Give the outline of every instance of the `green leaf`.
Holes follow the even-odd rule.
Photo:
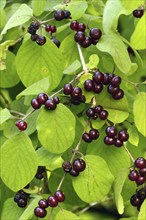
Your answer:
[[[69,220],[78,220],[79,219],[78,216],[77,216],[73,213],[69,211],[62,209],[57,213],[57,214],[55,218],[55,220],[66,220],[64,219]]]
[[[0,0],[0,8],[4,9],[2,8],[4,8],[6,4],[6,0],[2,0],[1,2]]]
[[[17,191],[23,188],[32,180],[36,173],[38,163],[37,160],[37,156],[32,145],[31,141],[28,136],[27,136],[22,132],[19,134],[14,136],[6,141],[2,146],[1,155],[2,155],[1,159],[1,163],[2,167],[1,177],[3,181],[8,187],[14,191]]]
[[[88,4],[84,1],[79,1],[75,2],[70,2],[66,8],[67,11],[68,9],[71,13],[71,16],[73,20],[76,20],[80,18],[85,12],[88,6]]]
[[[128,141],[135,146],[138,146],[139,142],[139,136],[137,131],[135,127],[134,126],[130,126],[128,129],[129,137]]]
[[[134,118],[135,124],[139,132],[145,136],[146,138],[146,116],[145,112],[146,100],[146,93],[142,92],[138,93],[135,99],[133,108]]]
[[[145,199],[141,206],[140,211],[138,215],[138,220],[142,220],[146,219],[146,199]]]
[[[5,108],[1,110],[0,113],[0,124],[4,123],[6,121],[12,117],[12,116],[9,111],[9,110]]]
[[[106,163],[101,157],[93,155],[88,155],[84,157],[84,158],[86,162],[86,169],[81,173],[80,174],[78,178],[74,178],[73,181],[73,186],[78,196],[84,201],[88,203],[102,201],[104,198],[109,192],[114,179]],[[106,172],[106,176],[105,174]]]
[[[119,69],[121,71],[124,73],[126,73],[130,71],[132,65],[128,54],[127,49],[125,45],[117,34],[113,33],[111,33],[107,35],[103,35],[100,40],[96,46],[100,51],[109,53],[112,57],[116,65]]]
[[[89,58],[89,63],[85,65],[90,69],[92,69],[96,68],[99,62],[99,58],[98,55],[94,54],[92,54]]]
[[[45,45],[41,46],[38,45],[30,40],[26,41],[20,48],[17,54],[16,61],[16,66],[18,73],[19,76],[24,85],[27,87],[40,80],[44,78],[49,77],[49,85],[53,85],[51,87],[55,88],[59,83],[61,79],[63,70],[63,57],[60,52],[58,48],[47,38],[47,41]],[[31,73],[31,78],[30,76]]]
[[[96,96],[96,103],[103,106],[108,112],[109,114],[108,119],[114,123],[120,123],[124,121],[129,115],[128,110],[128,102],[126,98],[127,97],[124,97],[120,100],[115,100],[110,96],[106,90],[106,88],[105,87],[101,94],[97,95]]]
[[[146,17],[146,13],[144,13],[144,15],[139,20],[133,33],[131,37],[130,42],[133,47],[138,50],[142,50],[146,48],[145,40],[146,38],[146,23],[145,25]]]
[[[40,141],[44,148],[46,148],[49,152],[58,154],[63,152],[69,148],[72,144],[74,140],[75,136],[75,118],[71,111],[66,107],[62,104],[59,104],[56,109],[55,111],[51,111],[44,109],[42,109],[42,110],[38,117],[37,122],[38,137]]]
[[[44,10],[44,8],[46,4],[46,0],[42,0],[40,1],[36,0],[32,0],[32,6],[34,15],[38,16],[42,14]]]
[[[17,74],[15,64],[15,55],[12,53],[8,51],[6,53],[7,58],[6,59],[4,63],[2,60],[3,64],[1,65],[3,65],[2,69],[4,70],[0,70],[0,87],[3,88],[9,88],[15,86],[20,80]],[[3,68],[4,66],[6,67],[4,68]]]
[[[133,1],[125,0],[121,0],[121,4],[122,4],[124,8],[130,12],[131,12],[136,9],[143,4],[144,1],[142,0],[131,0]]]
[[[74,74],[80,69],[81,65],[81,63],[77,60],[75,60],[72,64],[63,71],[64,74]]]
[[[123,186],[127,177],[128,173],[128,169],[124,170],[126,169],[122,169],[121,171],[117,173],[114,183],[114,194],[116,206],[119,213],[119,214],[123,214],[124,210],[124,202],[121,194]]]
[[[31,8],[27,5],[26,4],[22,4],[18,9],[12,16],[8,21],[1,33],[1,36],[5,34],[7,31],[8,30],[19,25],[22,25],[23,24],[30,19],[31,19],[32,15],[33,17],[33,12]]]

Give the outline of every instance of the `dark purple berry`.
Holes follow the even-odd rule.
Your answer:
[[[98,94],[99,93],[103,90],[103,84],[98,84],[94,83],[93,86],[93,91]]]
[[[27,30],[28,33],[32,35],[35,35],[36,34],[36,30],[33,28],[32,28],[29,26]]]
[[[54,96],[53,99],[53,101],[57,104],[61,103],[60,102],[59,97],[58,96]]]
[[[117,147],[122,147],[123,145],[123,141],[122,141],[117,138],[116,138],[114,142],[114,145]]]
[[[74,37],[74,38],[77,43],[81,43],[85,40],[85,36],[84,32],[79,31],[79,32],[76,33]]]
[[[99,131],[95,129],[91,129],[89,132],[89,138],[93,140],[96,140],[99,136]]]
[[[39,200],[38,204],[40,208],[44,209],[48,207],[48,204],[46,199],[43,199]]]
[[[141,169],[146,168],[146,160],[142,157],[140,157],[136,159],[135,162],[135,167],[140,168]]]
[[[51,25],[49,24],[48,23],[45,27],[45,29],[47,32],[51,32]]]
[[[27,129],[27,123],[25,121],[21,120],[20,119],[17,123],[16,121],[16,126],[17,126],[19,130],[23,131]]]
[[[47,211],[45,209],[38,207],[37,207],[34,209],[34,213],[36,217],[43,218],[47,215]]]
[[[143,202],[146,198],[146,189],[142,188],[139,190],[138,189],[137,195],[141,202]]]
[[[65,18],[65,14],[63,10],[60,9],[58,10],[54,13],[54,16],[55,20],[59,21],[64,19]]]
[[[31,105],[34,109],[38,109],[42,106],[41,105],[36,98],[35,98],[31,100]]]
[[[144,10],[142,8],[141,10],[139,9],[140,10],[137,9],[133,11],[133,16],[137,18],[141,18],[143,15],[144,14]]]
[[[94,73],[93,77],[93,81],[98,84],[99,84],[103,83],[104,77],[104,75],[100,72],[98,71]]]
[[[107,145],[113,145],[114,143],[114,138],[111,138],[107,136],[105,137],[104,138],[104,143]]]
[[[53,99],[48,99],[45,103],[45,108],[49,110],[55,110],[56,108],[56,104]]]
[[[27,206],[27,200],[25,199],[20,198],[17,203],[18,206],[22,208]]]
[[[55,192],[54,196],[57,200],[59,202],[63,202],[65,200],[65,196],[63,192],[59,190]]]
[[[143,168],[139,170],[140,176],[144,176],[143,177],[145,176],[146,178],[146,167],[144,168]]]
[[[93,117],[94,115],[94,109],[92,108],[88,108],[86,112],[86,115],[89,117]]]
[[[71,104],[76,105],[80,105],[81,101],[77,98],[71,98],[70,100]]]
[[[46,42],[46,37],[42,36],[38,36],[36,40],[36,43],[41,46],[45,44]]]
[[[109,138],[112,138],[116,136],[117,134],[117,129],[113,126],[108,126],[106,129],[106,133]]]
[[[138,171],[136,170],[131,170],[128,176],[129,180],[134,181],[136,181],[138,179],[139,175]]]
[[[64,10],[64,18],[66,19],[71,18],[71,15],[70,11],[66,10]]]
[[[122,89],[118,89],[120,90],[116,93],[111,95],[113,96],[112,97],[116,100],[118,100],[124,97],[124,91]]]
[[[48,96],[48,95],[44,93],[40,93],[39,95],[38,93],[37,99],[38,103],[42,105],[43,104],[45,104],[46,100],[47,102]]]
[[[30,25],[30,27],[36,30],[38,30],[40,26],[40,23],[36,21],[33,21]]]
[[[95,40],[99,40],[101,38],[102,34],[101,30],[97,28],[92,28],[89,33],[91,38]]]
[[[89,134],[85,132],[82,136],[82,138],[85,142],[89,143],[93,140],[89,137]]]
[[[75,161],[74,159],[73,165],[73,169],[77,172],[81,172],[85,170],[86,166],[86,164],[84,160],[80,159],[76,159]]]
[[[70,25],[70,28],[73,30],[77,31],[78,29],[78,24],[80,24],[76,21],[72,21]]]
[[[115,87],[110,84],[109,84],[107,88],[108,92],[112,95],[117,94],[118,93],[120,89],[119,86]]]
[[[64,87],[63,91],[65,95],[70,95],[72,93],[73,89],[72,85],[70,84],[66,84]]]
[[[73,169],[71,169],[69,173],[70,173],[71,176],[77,177],[79,174],[79,172],[78,172]]]
[[[85,37],[85,39],[81,44],[80,43],[81,47],[85,48],[89,47],[92,43],[91,38],[89,37]]]
[[[82,93],[82,89],[78,87],[74,87],[76,88],[73,88],[73,90],[71,94],[71,97],[74,98],[81,97]]]
[[[103,109],[104,108],[100,105],[96,106],[95,105],[94,112],[96,113],[100,113]]]
[[[59,49],[61,43],[60,42],[59,40],[54,37],[52,37],[51,40]]]
[[[86,25],[82,23],[79,23],[78,26],[77,31],[79,31],[84,32],[86,28]]]
[[[96,113],[94,113],[94,115],[92,117],[93,120],[96,120],[98,118],[98,114]]]
[[[124,142],[125,140],[126,142],[129,138],[129,134],[128,134],[126,129],[119,131],[118,135],[118,139]]]
[[[51,207],[56,207],[58,204],[58,202],[55,196],[49,196],[47,200],[48,205]]]
[[[98,43],[98,40],[95,40],[91,38],[92,44],[95,45]]]
[[[102,110],[99,114],[99,118],[102,120],[106,120],[108,116],[108,112],[106,110]]]
[[[81,102],[84,103],[86,102],[86,98],[83,94],[81,97]]]
[[[20,193],[16,193],[14,197],[14,201],[17,203],[20,199],[21,198],[21,194]]]
[[[103,83],[104,85],[108,85],[110,83],[109,74],[105,73],[102,75],[104,76]]]
[[[51,24],[51,28],[49,29],[51,29],[51,33],[55,33],[56,31],[56,26],[52,26]]]
[[[35,35],[31,35],[31,39],[32,41],[36,41],[39,35],[37,34],[33,34]]]
[[[130,198],[130,202],[132,206],[138,206],[142,203],[141,202],[137,195],[136,194],[134,195]]]
[[[110,84],[115,87],[119,86],[121,82],[121,77],[119,76],[114,76],[111,81]]]
[[[140,175],[136,181],[137,185],[141,185],[145,183],[146,182],[146,178],[141,176]]]
[[[45,172],[46,169],[45,166],[38,166],[37,173],[41,173]]]
[[[67,173],[69,173],[72,168],[72,164],[68,161],[64,161],[66,162],[63,162],[62,166],[63,170]]]

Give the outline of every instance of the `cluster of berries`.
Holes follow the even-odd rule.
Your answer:
[[[85,99],[86,100],[84,95],[82,95],[82,89],[78,87],[74,87],[70,84],[65,84],[64,88],[63,89],[63,93],[66,95],[70,95],[71,99],[70,97],[70,102],[75,105],[79,105],[81,103],[85,103]]]
[[[135,193],[130,199],[130,202],[132,206],[137,207],[138,211],[139,211],[142,204],[146,198],[146,188],[141,188],[140,190],[136,191],[136,195]]]
[[[45,44],[46,42],[46,38],[43,36],[38,35],[36,32],[39,28],[40,27],[40,23],[38,22],[33,21],[28,28],[27,32],[28,30],[28,33],[32,34],[31,35],[31,40],[36,42],[37,44],[41,46]]]
[[[122,143],[126,141],[129,139],[129,135],[126,129],[123,129],[118,132],[115,126],[109,126],[105,129],[107,130],[105,131],[107,136],[104,137],[104,143],[108,145],[115,145],[116,147],[120,147],[124,144]]]
[[[84,160],[82,159],[78,159],[74,160],[72,164],[68,161],[65,161],[62,165],[62,167],[65,172],[70,174],[70,175],[75,177],[79,175],[79,173],[85,170],[86,166],[86,164]]]
[[[102,120],[106,120],[108,116],[108,112],[106,110],[105,111],[101,105],[98,105],[93,108],[88,108],[86,112],[86,115],[90,118],[94,119],[95,121],[98,117]]]
[[[93,129],[93,128],[88,132],[90,133],[85,132],[82,136],[82,138],[85,142],[89,143],[93,141],[91,140],[95,140],[98,139],[99,135],[99,131],[97,129]]]
[[[136,159],[134,163],[134,169],[131,169],[129,174],[128,176],[129,180],[134,181],[135,181],[137,185],[141,185],[145,183],[146,181],[146,160],[142,157],[140,157]]]
[[[51,207],[53,208],[57,206],[59,202],[63,202],[65,200],[65,196],[63,192],[59,190],[55,192],[54,196],[49,196],[48,199],[43,199],[39,200],[38,205],[34,210],[34,213],[36,217],[44,218],[47,214],[46,208]]]
[[[101,37],[102,35],[102,33],[100,29],[96,28],[92,28],[89,32],[90,37],[89,37],[85,35],[86,25],[82,23],[78,23],[77,21],[72,21],[70,25],[70,28],[75,31],[76,31],[74,38],[76,42],[80,44],[81,47],[86,48],[90,46],[91,44],[96,45]]]
[[[57,103],[58,105],[60,101],[58,97],[56,96],[52,98],[48,98],[48,95],[44,93],[39,93],[41,94],[38,94],[37,98],[32,99],[31,101],[31,105],[35,110],[38,109],[43,105],[44,105],[46,109],[51,110],[52,110],[56,109],[57,105]]]
[[[141,18],[143,16],[144,12],[144,10],[142,9],[137,9],[133,11],[133,16],[137,18]]]
[[[86,91],[92,91],[96,93],[100,93],[103,89],[103,85],[108,85],[107,91],[111,94],[112,98],[116,99],[114,100],[118,100],[124,97],[124,92],[119,86],[121,83],[121,77],[114,74],[110,74],[99,72],[101,71],[97,71],[93,74],[92,79],[89,79],[84,82],[84,87]]]
[[[15,203],[16,202],[18,206],[22,208],[27,206],[28,201],[30,197],[30,194],[27,193],[22,190],[20,190],[15,194],[14,199]],[[26,188],[30,187],[29,186],[29,185],[25,187]]]
[[[66,19],[71,18],[71,14],[70,11],[66,10],[58,9],[59,10],[55,11],[54,16],[55,20],[60,21],[64,19]]]
[[[48,23],[45,27],[45,31],[46,29],[47,33],[48,31],[51,37],[50,39],[59,49],[60,45],[60,41],[53,36],[52,37],[52,33],[55,33],[57,29],[55,28],[57,27],[49,24]]]
[[[38,167],[35,177],[38,179],[40,179],[44,178],[44,173],[46,169],[45,166],[38,166]]]

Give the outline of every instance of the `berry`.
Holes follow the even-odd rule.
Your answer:
[[[52,37],[51,40],[59,49],[61,43],[60,42],[59,40],[54,37]]]
[[[53,101],[57,104],[61,103],[60,102],[59,98],[57,97],[59,96],[54,96],[53,99]]]
[[[20,193],[16,193],[14,197],[14,202],[16,202],[17,203],[21,197]]]
[[[81,172],[85,170],[86,166],[86,164],[84,160],[80,159],[76,159],[75,161],[74,159],[73,165],[73,169],[77,172]]]
[[[93,87],[93,91],[96,93],[100,93],[103,89],[103,84],[95,84],[94,82]]]
[[[141,205],[141,202],[137,195],[136,194],[134,195],[130,198],[130,202],[132,206],[137,206]]]
[[[82,89],[78,87],[74,87],[76,88],[73,88],[73,90],[71,94],[71,97],[74,98],[81,97],[82,93]]]
[[[123,145],[123,141],[119,140],[120,139],[115,139],[114,144],[116,147],[121,147]]]
[[[84,32],[79,31],[78,33],[77,31],[74,37],[74,39],[77,43],[81,43],[85,40],[85,36]]]
[[[27,200],[25,199],[20,198],[17,203],[18,206],[22,208],[25,207],[26,207],[27,203]]]
[[[97,28],[92,28],[89,33],[91,38],[95,40],[99,40],[101,38],[102,34],[101,30]]]
[[[45,44],[46,42],[46,38],[43,36],[38,36],[36,40],[36,43],[41,46]]]
[[[119,76],[114,76],[111,80],[110,84],[115,87],[119,86],[121,82],[121,77]]]
[[[70,11],[66,10],[64,10],[64,18],[66,19],[71,18],[71,15]]]
[[[92,44],[95,45],[98,43],[98,40],[95,40],[91,38]]]
[[[113,126],[108,126],[106,129],[106,133],[109,138],[112,138],[116,136],[117,134],[117,129]]]
[[[73,89],[72,85],[70,84],[66,84],[64,87],[63,91],[65,95],[70,95],[72,93]]]
[[[116,74],[111,73],[108,75],[109,78],[110,83],[111,81],[115,75]]]
[[[106,110],[102,110],[99,114],[99,118],[102,120],[103,120],[107,119],[108,115],[108,112]]]
[[[138,189],[137,195],[141,202],[145,201],[143,200],[146,199],[146,189],[142,188],[139,190]]]
[[[105,137],[104,138],[104,143],[107,145],[113,145],[114,143],[114,138],[111,138],[107,136]]]
[[[80,105],[81,101],[79,100],[77,99],[79,98],[71,98],[70,100],[71,104],[76,105]]]
[[[122,141],[127,141],[129,138],[129,133],[128,135],[127,130],[124,129],[124,130],[119,131],[118,135],[118,139]]]
[[[133,11],[133,16],[137,18],[141,18],[143,16],[144,12],[144,10],[139,10],[137,9]]]
[[[118,93],[120,89],[119,86],[115,87],[110,84],[109,84],[107,88],[108,92],[112,95],[114,95]]]
[[[89,79],[84,82],[84,87],[86,91],[92,91],[93,89],[93,81]]]
[[[36,30],[32,28],[29,26],[27,30],[28,33],[32,35],[35,35],[36,34]]]
[[[39,95],[38,93],[37,99],[38,103],[42,105],[43,104],[45,104],[46,100],[47,102],[48,96],[48,95],[44,93],[40,93]]]
[[[103,83],[104,85],[108,85],[110,82],[109,74],[105,73],[102,75],[104,76]]]
[[[89,37],[85,37],[85,39],[80,45],[84,48],[85,48],[89,47],[92,43],[91,38]]]
[[[93,117],[94,115],[94,109],[92,108],[88,108],[86,112],[86,115],[89,117]]]
[[[53,99],[48,99],[45,103],[45,108],[49,110],[55,110],[56,108],[56,104]]]
[[[124,91],[122,89],[118,89],[120,90],[116,93],[114,94],[112,94],[112,96],[115,100],[119,100],[119,99],[123,98],[124,94]]]
[[[56,31],[56,26],[51,26],[51,33],[55,33]]]
[[[88,133],[84,133],[82,136],[82,138],[85,142],[89,143],[93,140],[89,137],[89,134]]]
[[[138,179],[139,175],[138,171],[136,170],[131,170],[128,176],[129,180],[134,181],[136,181]]]
[[[94,73],[93,77],[93,81],[98,84],[103,83],[104,77],[104,75],[100,72],[98,71]]]
[[[146,167],[144,168],[143,168],[139,170],[140,176],[144,176],[143,177],[145,176],[146,178]]]
[[[73,30],[77,31],[78,29],[78,24],[80,24],[76,21],[72,21],[70,25],[70,28]]]
[[[95,107],[94,110],[95,113],[100,113],[103,109],[104,108],[100,105],[99,105]]]
[[[47,215],[47,211],[45,209],[38,207],[37,207],[34,209],[34,213],[36,217],[43,218]]]
[[[48,23],[45,27],[45,29],[47,32],[51,32],[51,25],[49,24]]]
[[[67,173],[69,173],[72,168],[72,164],[68,161],[64,162],[63,162],[62,166],[63,170]]]
[[[70,173],[70,175],[75,177],[79,175],[79,172],[78,172],[73,169],[71,169],[69,173]]]
[[[98,118],[98,114],[96,113],[94,113],[94,115],[92,117],[93,120],[96,120]]]
[[[59,202],[63,202],[65,200],[65,196],[63,192],[59,190],[55,192],[54,196],[57,200]]]
[[[81,97],[81,102],[84,103],[86,102],[86,98],[83,94]]]
[[[34,109],[38,109],[42,106],[41,105],[38,101],[38,100],[34,98],[34,99],[31,100],[31,105]]]
[[[99,133],[98,130],[94,129],[91,129],[89,132],[89,138],[93,140],[95,140],[99,137]]]
[[[86,25],[82,23],[79,23],[78,26],[77,31],[79,31],[84,32],[86,28]]]
[[[33,21],[30,25],[31,28],[37,30],[39,29],[40,25],[40,23],[36,21]]]
[[[35,177],[37,178],[35,179],[40,179],[44,178],[43,174],[41,173],[36,173]]]
[[[64,19],[65,18],[65,14],[63,10],[60,9],[58,10],[54,13],[54,16],[55,20],[59,21]]]
[[[46,169],[45,166],[38,166],[37,173],[41,173],[45,172]]]
[[[136,181],[137,185],[141,185],[145,183],[146,182],[146,178],[141,176],[140,175]]]
[[[32,36],[31,34],[31,39],[32,41],[36,41],[39,35],[37,34],[33,34]]]
[[[135,163],[135,167],[136,167],[141,169],[146,168],[146,160],[142,157],[140,157],[136,159]]]
[[[39,200],[38,204],[40,208],[44,209],[48,207],[48,204],[46,199],[43,199]]]
[[[56,196],[49,196],[47,200],[49,206],[52,207],[56,207],[58,204],[58,202],[56,198],[54,197]]]
[[[27,129],[27,123],[25,121],[21,120],[20,119],[17,123],[16,121],[16,126],[17,126],[19,130],[23,131]]]

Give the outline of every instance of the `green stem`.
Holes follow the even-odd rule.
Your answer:
[[[83,55],[80,45],[77,43],[78,52],[79,54],[82,65],[83,69],[87,74],[88,70],[89,69],[87,69]]]

